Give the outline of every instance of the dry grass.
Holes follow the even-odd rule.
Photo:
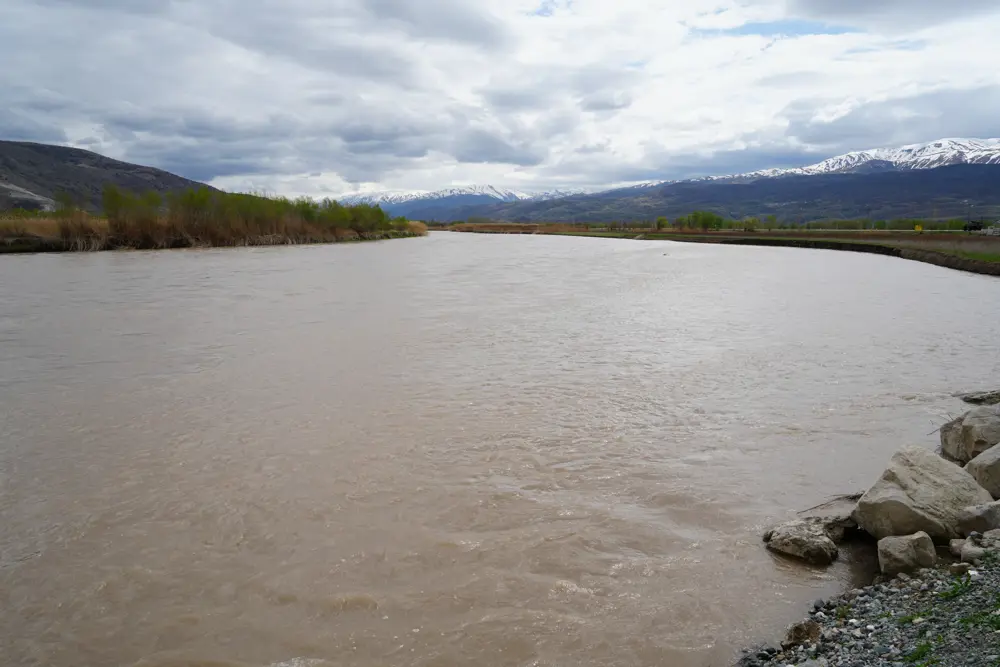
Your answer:
[[[0,243],[11,247],[15,242],[29,248],[33,246],[52,250],[91,251],[119,248],[152,249],[207,246],[253,246],[345,242],[427,235],[427,227],[423,222],[409,221],[395,228],[359,232],[351,228],[324,227],[290,216],[263,226],[244,220],[232,220],[223,225],[213,222],[209,224],[182,220],[169,215],[114,222],[107,219],[76,211],[67,217],[31,218],[0,220]]]

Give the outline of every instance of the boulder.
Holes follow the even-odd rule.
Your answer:
[[[985,391],[968,393],[957,395],[960,399],[967,403],[981,405],[987,405],[1000,404],[1000,389],[993,391]]]
[[[965,563],[975,564],[981,560],[987,554],[987,549],[974,543],[969,539],[962,550],[961,557],[961,561]]]
[[[954,539],[949,541],[949,550],[952,556],[959,558],[961,557],[961,552],[967,540],[964,539]]]
[[[962,439],[967,451],[970,460],[989,449],[1000,443],[1000,405],[995,405],[977,408],[967,413],[962,423]]]
[[[981,486],[991,493],[995,499],[1000,499],[1000,446],[994,446],[974,458],[967,464],[966,469]]]
[[[933,541],[927,533],[919,532],[909,536],[881,538],[878,543],[878,555],[881,572],[886,575],[893,576],[902,572],[915,572],[921,568],[934,566],[937,562],[937,556]]]
[[[940,450],[941,456],[951,462],[964,464],[966,462],[961,461],[962,451],[962,446],[961,431],[964,415],[945,424],[939,429],[940,439]]]
[[[830,565],[838,556],[837,546],[823,528],[821,522],[805,520],[795,520],[780,525],[768,531],[763,537],[768,549],[789,556],[800,559],[808,563],[816,565]]]
[[[975,408],[961,417],[942,426],[940,430],[941,452],[944,457],[964,465],[982,453],[1000,443],[1000,405]]]
[[[862,496],[854,513],[854,518],[860,527],[876,538],[911,535],[922,531],[928,534],[934,541],[947,544],[949,540],[964,537],[960,532],[957,523],[959,513],[966,507],[990,503],[992,498],[969,473],[920,447],[909,446],[901,449],[892,456],[888,467],[877,482]]]
[[[971,565],[968,563],[959,562],[957,563],[953,563],[949,565],[949,572],[956,576],[961,576],[965,575],[969,573],[971,569]]]
[[[804,520],[818,525],[834,543],[841,544],[849,532],[859,530],[853,516],[858,501],[862,494],[858,494],[840,496],[802,513],[800,518]]]
[[[975,533],[985,533],[1000,529],[1000,500],[990,503],[967,507],[960,511],[957,516],[957,526],[962,537]]]
[[[820,641],[822,631],[822,627],[815,621],[809,620],[790,626],[786,634],[786,638],[782,643],[782,647],[786,649],[807,644],[814,644]]]

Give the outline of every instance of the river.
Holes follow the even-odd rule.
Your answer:
[[[327,246],[0,257],[0,653],[6,666],[182,665],[495,666],[724,666],[744,644],[776,638],[815,598],[834,594],[862,575],[863,562],[815,570],[772,557],[759,541],[763,527],[833,496],[867,488],[901,444],[935,445],[935,428],[963,408],[951,392],[994,387],[1000,374],[1000,280],[893,258],[826,251],[556,237],[432,233],[428,238]]]

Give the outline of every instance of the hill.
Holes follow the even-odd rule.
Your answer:
[[[509,203],[521,201],[541,201],[578,194],[582,191],[557,190],[533,193],[527,193],[490,186],[474,186],[454,187],[431,192],[384,192],[351,194],[340,197],[339,201],[345,205],[367,204],[376,205],[393,215],[401,215],[416,219],[446,219],[454,210],[481,206],[489,206],[501,203]]]
[[[100,206],[102,191],[105,184],[112,183],[123,189],[139,193],[151,190],[163,193],[193,187],[207,187],[202,184],[159,169],[119,161],[82,149],[26,142],[0,141],[0,209],[17,207],[26,208],[51,208],[58,193],[65,192],[88,208],[95,209]]]
[[[379,193],[363,195],[368,200],[413,217],[446,221],[488,216],[503,221],[602,221],[683,215],[699,208],[730,216],[773,214],[784,220],[872,217],[964,217],[974,211],[976,216],[1000,216],[999,202],[992,192],[994,170],[940,171],[944,167],[976,165],[1000,170],[1000,139],[946,138],[920,144],[864,150],[835,156],[807,166],[787,169],[767,169],[740,174],[720,175],[682,181],[651,181],[625,188],[586,193],[582,192],[521,193],[483,185],[425,193]]]
[[[450,219],[457,220],[475,216],[514,222],[592,222],[651,219],[660,216],[673,218],[698,210],[711,211],[730,218],[776,215],[780,220],[806,222],[815,220],[866,218],[878,219],[975,217],[1000,218],[1000,165],[960,164],[929,169],[793,175],[742,182],[702,180],[647,185],[544,201],[524,201],[507,204],[461,208],[450,211]]]

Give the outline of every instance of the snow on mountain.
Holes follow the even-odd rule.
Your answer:
[[[512,190],[499,188],[488,185],[483,186],[475,185],[450,188],[431,192],[412,192],[386,191],[370,193],[360,193],[342,196],[339,200],[342,204],[349,205],[365,204],[378,205],[395,205],[408,204],[413,202],[428,201],[452,197],[473,196],[488,197],[501,202],[511,202],[530,198],[530,195]]]
[[[597,190],[591,189],[558,189],[550,191],[529,193],[525,195],[524,199],[532,201],[543,201],[562,198],[571,196],[594,193]]]
[[[1000,164],[1000,139],[966,139],[952,138],[894,148],[881,148],[852,152],[831,158],[806,167],[786,169],[767,169],[736,175],[709,177],[701,180],[752,180],[793,175],[810,175],[852,172],[862,170],[867,166],[889,168],[900,170],[926,169],[959,164]]]
[[[771,168],[740,174],[704,177],[687,181],[720,181],[743,182],[776,177],[858,172],[862,171],[927,169],[958,164],[989,164],[1000,165],[1000,139],[971,139],[951,138],[893,148],[880,148],[853,152],[830,158],[809,166],[789,169]],[[409,192],[389,191],[348,195],[341,198],[340,202],[348,205],[364,203],[393,207],[458,197],[488,197],[499,202],[543,201],[583,194],[595,194],[600,191],[592,189],[558,190],[530,193],[484,185],[451,188],[432,192]],[[602,192],[617,192],[632,191],[675,183],[680,181],[649,181],[629,186],[615,188]]]

